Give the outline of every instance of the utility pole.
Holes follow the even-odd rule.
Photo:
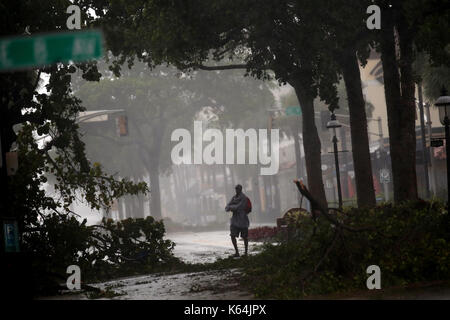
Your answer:
[[[387,167],[386,154],[384,148],[384,140],[382,126],[382,121],[381,117],[378,117],[377,122],[378,122],[379,140],[380,148],[380,152],[383,156],[383,169],[386,173],[388,171]],[[383,186],[384,199],[386,202],[389,201],[389,191],[388,184],[386,181],[382,182]]]
[[[429,142],[428,154],[430,158],[430,162],[429,163],[431,168],[432,186],[431,188],[433,192],[433,195],[436,195],[437,187],[437,182],[434,157],[432,154],[431,148],[432,132],[432,124],[430,112],[430,106],[427,102],[427,104],[425,104],[427,115],[427,128],[428,132]]]

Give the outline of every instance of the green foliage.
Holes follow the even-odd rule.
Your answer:
[[[298,229],[300,229],[301,225],[306,222],[306,224],[309,220],[309,215],[306,211],[302,210],[290,210],[290,211],[286,213],[283,217],[283,218],[288,226],[294,227]]]
[[[79,113],[84,110],[80,100],[74,96],[71,87],[71,75],[78,70],[83,71],[83,78],[90,80],[99,80],[94,63],[70,65],[55,64],[36,70],[8,73],[0,75],[0,99],[5,107],[1,109],[1,118],[5,133],[5,150],[11,149],[18,152],[19,166],[17,173],[1,183],[6,184],[9,192],[2,199],[4,215],[18,218],[21,229],[34,227],[39,216],[49,212],[67,213],[78,192],[92,208],[109,207],[114,199],[127,194],[145,193],[148,189],[144,183],[135,184],[126,179],[119,180],[113,175],[105,174],[100,164],[93,164],[86,158],[85,145],[81,140],[76,119]],[[53,8],[46,12],[35,11],[33,16],[40,16],[41,23],[47,23],[47,18],[57,9]],[[46,182],[54,182],[55,193],[51,194],[46,191]],[[41,78],[45,73],[48,77],[48,83],[42,87]],[[21,127],[16,136],[12,127],[19,123]],[[19,9],[27,11],[32,4],[24,5]],[[11,33],[21,34],[24,29],[19,31],[7,29]],[[31,32],[35,32],[36,23],[29,22],[32,27]],[[10,28],[17,27],[12,19]],[[38,31],[52,29],[46,26]],[[13,4],[7,8],[13,10]],[[19,13],[17,17],[24,18]]]
[[[80,192],[84,199],[92,208],[109,207],[114,199],[126,194],[136,194],[148,191],[145,184],[135,184],[126,179],[116,180],[115,176],[105,174],[101,166],[92,164],[86,157],[84,144],[81,139],[76,119],[79,113],[85,110],[80,101],[73,93],[71,75],[79,71],[84,80],[98,81],[101,75],[97,70],[96,61],[76,64],[64,64],[58,63],[24,71],[8,72],[0,74],[0,100],[2,104],[0,115],[2,129],[3,149],[17,151],[19,156],[19,167],[16,175],[0,181],[4,188],[7,183],[8,193],[2,199],[2,215],[15,216],[20,222],[20,229],[33,227],[39,216],[47,212],[55,212],[66,213],[70,211],[69,206],[74,201],[76,192]],[[32,34],[58,31],[65,27],[67,17],[65,13],[70,1],[50,1],[42,4],[27,2],[19,4],[11,2],[1,2],[0,7],[9,17],[1,22],[1,36],[20,35],[24,33],[25,27]],[[45,191],[45,182],[55,182],[55,194],[51,195]],[[13,131],[13,125],[21,125],[19,133]],[[48,80],[44,87],[42,79]]]
[[[367,274],[365,269],[370,265],[378,265],[381,269],[382,288],[424,281],[450,280],[450,218],[443,203],[435,202],[416,201],[398,205],[386,204],[370,209],[361,209],[351,208],[338,216],[344,225],[355,228],[370,227],[367,231],[354,232],[336,228],[324,219],[320,217],[316,223],[311,218],[297,218],[298,236],[292,240],[275,245],[267,245],[261,254],[251,258],[244,267],[245,275],[244,281],[256,294],[259,298],[294,299],[316,294],[323,294],[361,289],[366,289]]]
[[[423,91],[425,99],[432,102],[438,98],[442,93],[441,91],[444,86],[448,90],[450,82],[450,67],[444,64],[440,65],[436,65],[432,63],[430,55],[422,52],[416,55],[415,60],[413,65],[414,71],[416,75],[416,82],[423,85]]]
[[[422,76],[423,76],[424,92],[425,96],[431,101],[435,101],[442,93],[442,88],[445,87],[448,92],[450,85],[450,67],[444,66],[432,67],[427,65]]]
[[[39,94],[37,86],[32,87],[30,95],[26,97],[25,101],[31,101],[29,105],[13,97],[6,98],[10,107],[7,117],[12,125],[20,122],[22,126],[18,134],[15,146],[19,156],[19,167],[17,173],[8,180],[8,202],[9,214],[17,217],[21,222],[21,228],[33,226],[39,216],[47,212],[63,212],[67,213],[78,192],[93,209],[110,206],[115,199],[126,194],[144,193],[148,191],[145,183],[134,183],[126,179],[117,180],[114,175],[106,174],[99,163],[92,164],[86,157],[85,146],[81,140],[76,119],[79,112],[84,110],[79,99],[73,96],[70,87],[70,73],[75,72],[73,66],[55,66],[47,68],[50,76],[46,94]],[[12,83],[13,79],[21,79],[21,74],[13,74],[0,77],[0,82],[10,87],[12,91],[29,82],[28,78]],[[51,196],[46,190],[46,182],[54,183],[55,194]],[[43,135],[44,140],[37,141],[35,135]],[[39,79],[40,73],[29,72]]]
[[[144,219],[134,219],[130,218],[117,222],[110,219],[103,219],[101,225],[96,228],[104,229],[93,232],[92,246],[98,249],[96,260],[114,264],[127,271],[134,271],[136,263],[149,266],[155,266],[166,263],[172,259],[172,251],[174,247],[174,243],[169,240],[164,240],[165,229],[162,221],[155,221],[153,217],[148,217]]]
[[[450,36],[448,32],[450,21],[450,10],[447,2],[439,0],[410,0],[402,2],[410,25],[416,28],[415,43],[419,52],[425,52],[429,54],[430,61],[435,66],[442,65],[448,67],[450,66]]]
[[[155,221],[151,216],[144,219],[127,219],[119,222],[103,219],[100,225],[86,226],[86,220],[80,223],[75,217],[55,213],[44,217],[39,222],[37,227],[28,230],[24,235],[24,250],[31,252],[34,258],[33,273],[35,280],[37,292],[42,292],[54,290],[58,287],[58,283],[65,283],[66,275],[66,270],[69,265],[78,265],[81,270],[81,276],[83,282],[104,280],[122,276],[155,272],[180,263],[172,254],[174,243],[164,239],[165,229],[162,221]]]

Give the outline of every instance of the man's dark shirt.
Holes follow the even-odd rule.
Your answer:
[[[232,211],[233,213],[232,217],[230,221],[231,226],[239,228],[249,228],[249,220],[246,212],[247,202],[247,198],[245,194],[241,192],[240,194],[233,197],[228,204],[225,209],[227,211]]]

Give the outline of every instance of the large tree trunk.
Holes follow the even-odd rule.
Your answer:
[[[258,216],[258,221],[260,221],[261,215],[261,201],[260,192],[259,177],[258,172],[253,174],[252,178],[252,182],[253,196],[252,203],[254,208],[251,210],[255,213],[255,216]]]
[[[176,203],[176,207],[177,213],[183,208],[182,197],[184,193],[182,190],[182,185],[179,176],[179,171],[180,171],[179,167],[174,167],[172,174],[172,176],[174,184],[174,198]]]
[[[166,122],[162,120],[157,123],[152,124],[152,134],[154,142],[149,150],[147,155],[150,160],[147,170],[149,174],[150,178],[150,191],[151,195],[150,199],[150,214],[154,219],[159,220],[162,218],[161,207],[161,195],[159,175],[160,163],[160,156],[162,144],[162,140],[161,137],[163,137],[166,126]]]
[[[232,165],[228,167],[230,171],[230,175],[233,189],[235,187],[237,183],[236,182],[234,171],[234,166]]]
[[[154,219],[159,220],[162,218],[161,211],[161,205],[160,188],[159,173],[158,166],[155,165],[148,168],[147,169],[149,173],[150,179],[150,214]]]
[[[315,117],[313,101],[314,97],[311,93],[309,88],[305,87],[300,81],[291,81],[291,85],[293,86],[302,109],[303,119],[303,143],[305,154],[305,162],[307,177],[307,185],[311,193],[323,207],[327,208],[328,206],[322,177],[321,158],[321,143],[315,122]]]
[[[226,167],[226,165],[222,165],[223,175],[223,186],[224,190],[223,191],[226,201],[228,201],[230,200],[228,195],[230,192],[228,178]]]
[[[216,165],[212,165],[211,167],[210,165],[210,172],[212,176],[212,187],[215,193],[216,191],[217,193],[217,167]]]
[[[151,139],[153,139],[153,143],[151,143],[150,147],[146,145],[142,142],[138,142],[140,155],[149,175],[150,181],[150,215],[157,220],[162,219],[161,208],[160,190],[159,171],[160,157],[162,142],[162,138],[168,121],[161,118],[156,123],[156,121],[150,124],[151,128]],[[133,122],[137,132],[141,140],[145,139],[137,124]]]
[[[413,31],[409,28],[402,14],[398,28],[400,40],[401,59],[400,63],[401,85],[402,100],[401,101],[401,118],[402,124],[400,136],[402,150],[399,152],[407,156],[400,156],[406,163],[400,174],[403,180],[401,187],[400,200],[413,200],[418,199],[417,177],[416,168],[416,127],[415,123],[416,119],[415,84],[413,66],[414,60],[413,35]]]
[[[264,220],[269,221],[270,221],[271,217],[270,217],[272,209],[272,200],[271,185],[271,181],[270,176],[265,175],[264,177],[263,175],[264,192],[265,198],[265,213],[264,215],[266,219]]]
[[[274,187],[274,205],[275,215],[276,217],[280,216],[281,212],[281,203],[280,192],[278,175],[274,175],[272,176],[271,177],[272,183],[272,187]]]
[[[354,167],[357,198],[358,207],[372,207],[376,205],[375,193],[373,181],[368,135],[366,114],[364,97],[363,97],[360,73],[358,62],[354,48],[349,48],[343,55],[341,66],[343,70],[343,75],[348,98],[351,132],[352,151]]]
[[[391,160],[394,190],[394,198],[395,202],[417,199],[418,197],[416,175],[416,160],[415,156],[416,150],[415,121],[414,84],[411,65],[413,56],[412,39],[410,32],[404,25],[398,28],[398,39],[401,45],[397,48],[402,60],[397,62],[395,35],[396,26],[393,21],[400,21],[401,13],[398,12],[399,17],[394,19],[393,10],[389,10],[382,15],[382,24],[383,24],[381,44],[381,56],[384,74],[384,84],[387,108]],[[401,76],[399,70],[399,65],[401,68]]]

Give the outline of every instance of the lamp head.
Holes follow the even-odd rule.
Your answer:
[[[329,129],[333,129],[337,128],[342,127],[342,126],[336,118],[336,116],[333,112],[331,115],[331,119],[327,124],[327,128]]]
[[[443,87],[441,92],[441,96],[436,100],[435,105],[439,110],[439,116],[441,124],[445,125],[447,120],[449,120],[450,114],[450,96],[447,95],[447,90]]]

